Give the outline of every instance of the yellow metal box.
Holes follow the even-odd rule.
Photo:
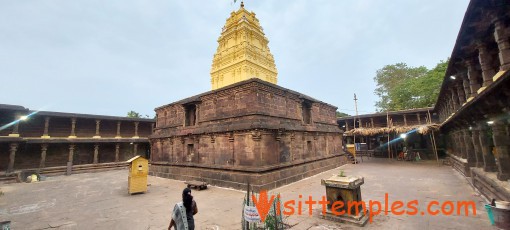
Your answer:
[[[346,144],[346,148],[348,152],[354,155],[356,154],[356,152],[355,145],[353,144]]]
[[[127,161],[129,164],[128,187],[128,194],[138,193],[142,193],[147,191],[148,164],[148,160],[140,156],[135,156]]]

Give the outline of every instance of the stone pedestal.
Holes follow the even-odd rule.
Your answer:
[[[354,224],[360,226],[364,226],[368,220],[368,210],[362,206],[361,190],[360,187],[364,182],[364,177],[348,177],[334,176],[321,182],[326,188],[326,194],[328,203],[326,213],[322,214],[323,218],[334,221]]]

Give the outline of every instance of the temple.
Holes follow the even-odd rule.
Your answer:
[[[242,7],[231,14],[219,40],[220,45],[214,58],[212,76],[213,90],[156,108],[157,120],[154,132],[150,137],[152,149],[150,175],[182,180],[199,180],[215,185],[240,189],[245,187],[246,183],[250,183],[255,190],[275,188],[339,166],[346,162],[346,158],[342,156],[342,133],[336,122],[336,107],[300,93],[276,85],[276,70],[273,58],[267,47],[268,40],[264,36],[254,13],[250,13]]]
[[[231,14],[222,30],[221,36],[218,39],[218,47],[213,59],[211,70],[211,84],[213,90],[238,82],[252,78],[258,78],[272,83],[277,85],[277,71],[274,59],[268,47],[268,40],[265,36],[263,30],[253,12],[248,12],[244,7],[243,3],[239,10]]]

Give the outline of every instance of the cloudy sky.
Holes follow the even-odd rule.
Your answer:
[[[144,0],[34,0],[28,1],[0,0],[0,104],[17,104],[36,110],[42,110],[124,116],[131,110],[153,116],[153,108],[190,96],[210,90],[210,68],[220,32],[230,12],[240,7],[227,0],[208,1]],[[341,112],[354,114],[353,93],[358,94],[360,114],[374,112],[374,104],[377,98],[373,93],[375,72],[385,65],[404,62],[411,66],[423,65],[430,68],[450,55],[469,0],[295,0],[291,1],[247,0],[245,8],[255,12],[270,42],[269,46],[275,58],[278,74],[279,85],[308,95],[337,106]]]

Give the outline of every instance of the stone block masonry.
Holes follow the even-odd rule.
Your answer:
[[[330,105],[294,91],[254,78],[188,98],[156,109],[157,119],[154,134],[150,136],[151,148],[151,175],[183,180],[202,180],[216,185],[239,188],[249,181],[256,188],[274,188],[338,166],[344,163],[341,132],[336,123],[336,107]]]

